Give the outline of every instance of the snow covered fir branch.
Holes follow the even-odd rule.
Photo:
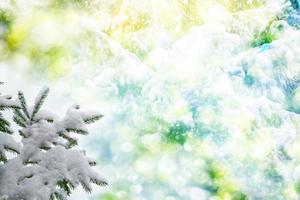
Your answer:
[[[17,100],[13,100],[11,96],[4,95],[0,93],[0,200],[67,200],[73,189],[80,185],[88,192],[92,191],[91,183],[101,186],[105,186],[109,183],[96,172],[91,168],[97,163],[86,156],[85,152],[72,148],[77,145],[77,139],[71,134],[77,134],[88,135],[88,130],[86,125],[93,123],[102,118],[101,113],[82,111],[78,105],[73,106],[67,110],[65,116],[61,119],[55,115],[48,111],[41,109],[44,102],[49,92],[49,88],[43,88],[35,100],[33,108],[28,106],[23,93],[19,91]],[[3,114],[4,109],[13,111],[13,120],[19,127],[18,131],[21,136],[21,141],[19,142],[14,138],[14,132],[10,123]]]

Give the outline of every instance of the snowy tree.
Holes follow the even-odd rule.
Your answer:
[[[37,97],[33,107],[28,107],[22,91],[18,95],[18,102],[11,101],[9,97],[1,96],[0,101],[0,109],[13,108],[14,112],[13,120],[20,128],[19,132],[22,137],[20,145],[11,137],[3,137],[4,134],[0,134],[0,150],[2,157],[2,166],[0,163],[0,199],[11,200],[65,200],[76,186],[81,185],[87,192],[91,192],[91,183],[103,186],[108,183],[91,168],[96,162],[88,158],[83,151],[73,149],[77,144],[77,139],[71,135],[73,133],[85,135],[89,133],[85,125],[95,122],[100,119],[103,115],[93,112],[87,112],[81,111],[79,106],[75,105],[69,108],[65,116],[61,119],[49,112],[41,109],[43,103],[49,92],[49,88],[44,88]],[[0,131],[12,134],[9,124],[5,119],[0,118],[1,127]],[[4,149],[10,150],[17,153],[17,156],[7,159],[4,153]]]

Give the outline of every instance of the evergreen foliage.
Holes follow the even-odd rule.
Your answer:
[[[11,97],[0,96],[0,103],[1,111],[6,108],[10,108],[14,110],[13,121],[20,126],[19,132],[22,137],[21,144],[17,143],[12,136],[0,135],[0,153],[2,164],[0,167],[0,198],[8,200],[15,200],[19,199],[28,200],[34,199],[47,200],[65,200],[71,193],[73,189],[80,185],[88,192],[92,192],[91,183],[101,186],[107,185],[107,182],[90,168],[96,164],[96,162],[86,157],[85,152],[71,149],[73,146],[77,145],[77,139],[71,135],[74,133],[88,135],[86,124],[91,124],[102,118],[102,115],[94,112],[83,112],[78,105],[73,106],[68,110],[66,115],[63,119],[59,119],[51,113],[41,109],[44,102],[49,92],[49,88],[44,88],[37,97],[33,107],[28,107],[26,100],[22,92],[18,92],[18,101],[12,103]],[[9,122],[1,116],[1,132],[12,134],[13,132],[9,126]],[[4,150],[9,150],[18,154],[9,160],[5,155]]]

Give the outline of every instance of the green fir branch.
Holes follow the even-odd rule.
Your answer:
[[[27,104],[23,93],[20,91],[18,93],[18,98],[21,104],[21,108],[23,112],[26,116],[28,120],[30,120],[30,116],[28,110]]]
[[[80,181],[80,183],[84,190],[88,193],[90,193],[92,189],[90,185],[88,185],[90,184],[83,181]]]
[[[16,149],[13,148],[9,146],[4,146],[4,148],[5,150],[13,152],[19,154],[20,152]]]
[[[67,133],[68,132],[72,132],[83,135],[87,135],[89,133],[86,131],[81,129],[71,128],[66,128]]]
[[[32,113],[31,118],[31,120],[33,120],[35,116],[38,112],[42,106],[45,100],[49,93],[49,88],[45,88],[41,90],[41,95],[37,97]]]
[[[83,119],[86,124],[90,124],[95,122],[102,118],[104,116],[100,114],[96,114],[98,115],[94,115],[90,117],[88,117]]]
[[[109,184],[107,182],[97,178],[91,178],[91,182],[99,186],[106,186]]]
[[[13,115],[13,121],[18,125],[21,127],[26,128],[26,124],[22,121],[22,119],[15,115],[14,117]]]
[[[25,115],[24,117],[24,115],[21,111],[20,109],[14,109],[14,114],[18,119],[19,117],[19,119],[23,124],[27,124],[27,120]]]
[[[78,145],[78,142],[76,138],[71,137],[66,133],[64,132],[60,132],[57,134],[63,138],[68,141],[67,148],[72,148],[74,146]]]

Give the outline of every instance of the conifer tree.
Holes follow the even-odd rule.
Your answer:
[[[49,92],[49,88],[44,88],[36,98],[35,102],[33,107],[28,107],[26,100],[22,92],[18,92],[18,103],[9,106],[14,109],[13,121],[20,127],[19,132],[22,137],[21,144],[18,144],[14,139],[10,138],[13,145],[14,146],[10,148],[19,154],[15,157],[7,160],[0,166],[0,199],[13,200],[21,199],[26,200],[66,200],[76,186],[81,185],[87,192],[91,192],[91,183],[103,186],[108,183],[94,171],[92,170],[91,166],[95,166],[96,162],[88,158],[83,151],[72,149],[77,144],[77,140],[72,134],[78,134],[87,135],[88,131],[86,125],[94,122],[100,119],[103,115],[93,112],[83,112],[78,105],[72,106],[67,112],[65,116],[61,119],[49,112],[41,109],[42,106]],[[5,120],[4,124],[8,124]],[[2,105],[7,105],[2,102]]]

